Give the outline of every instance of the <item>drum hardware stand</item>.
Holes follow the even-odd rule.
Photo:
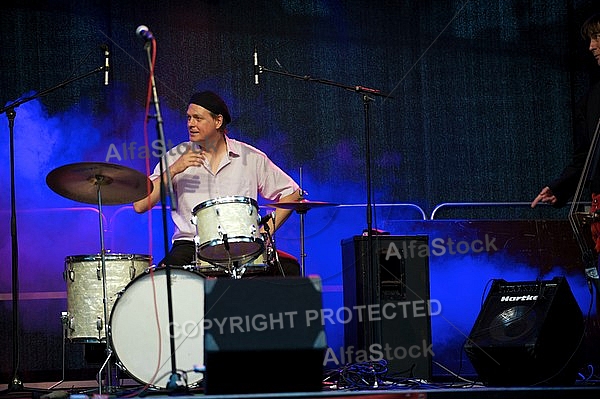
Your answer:
[[[230,270],[231,276],[234,279],[241,279],[243,275],[245,272],[245,267],[244,265],[240,266],[238,261],[233,261],[233,266]]]
[[[65,371],[66,345],[65,345],[67,338],[67,332],[69,328],[69,319],[68,312],[63,311],[61,314],[62,336],[62,379],[53,385],[46,389],[50,390],[54,389],[65,381]]]
[[[275,265],[274,266],[278,268],[284,278],[285,276],[285,272],[281,264],[276,248],[275,240],[272,234],[268,223],[264,223],[263,227],[265,231],[268,240],[271,244],[271,249],[273,252],[274,261]],[[269,248],[265,247],[265,257],[264,261],[268,264],[269,260]],[[273,224],[275,225],[275,212],[272,213]]]
[[[231,274],[231,278],[236,279],[240,279],[245,271],[240,269],[240,265],[238,261],[230,261],[228,264],[227,271]],[[231,260],[230,247],[227,233],[222,233],[219,228],[219,232],[222,238],[225,250],[228,254],[228,256]]]
[[[145,42],[144,47],[147,56],[149,68],[149,82],[152,95],[152,101],[155,107],[155,115],[158,139],[160,146],[164,151],[160,158],[160,176],[161,181],[160,188],[161,207],[163,230],[163,241],[165,254],[169,254],[169,243],[167,223],[167,206],[166,208],[167,189],[171,202],[171,211],[177,210],[177,203],[173,188],[169,166],[166,162],[165,154],[167,150],[163,127],[163,123],[156,86],[154,74],[154,63],[156,52],[156,40],[147,27],[142,25],[136,29],[136,33],[144,38]],[[187,389],[181,375],[177,370],[176,359],[176,354],[172,295],[171,286],[171,264],[165,265],[166,275],[166,285],[168,312],[170,345],[171,373],[169,381],[166,385],[167,390],[174,392],[180,392]],[[166,187],[162,180],[163,173],[167,178]],[[142,34],[143,30],[147,33]]]
[[[380,302],[379,293],[377,289],[376,290],[378,275],[374,266],[373,253],[372,209],[371,176],[371,161],[370,154],[371,150],[370,139],[371,134],[370,127],[370,110],[369,105],[375,96],[387,98],[393,98],[390,94],[385,93],[380,90],[359,85],[351,86],[342,84],[328,80],[314,78],[308,75],[301,76],[292,74],[284,71],[278,71],[265,68],[258,64],[258,58],[255,49],[255,84],[258,84],[258,74],[266,72],[287,76],[296,79],[309,82],[314,82],[337,87],[353,92],[358,93],[362,96],[364,114],[365,162],[367,209],[366,215],[368,243],[367,248],[367,284],[365,284],[368,290],[365,300],[368,300],[370,304],[377,304]],[[372,343],[379,343],[381,340],[381,327],[376,323],[369,323],[371,328],[366,335],[367,342]],[[304,253],[302,253],[302,275],[304,278]],[[303,215],[299,211],[301,218],[301,227],[303,230]],[[301,232],[301,240],[303,240],[303,232]]]
[[[109,321],[108,298],[106,278],[106,253],[104,235],[101,186],[105,184],[110,184],[112,181],[108,177],[105,181],[105,176],[101,175],[96,175],[94,183],[97,187],[97,200],[99,215],[100,238],[101,252],[100,250],[101,260],[101,266],[103,297],[103,305],[104,321],[103,325],[106,343],[106,359],[98,373],[98,393],[102,396],[102,382],[101,375],[105,367],[107,367],[106,377],[107,385],[107,389],[112,391],[114,387],[112,384],[113,380],[113,376],[112,373],[113,369],[110,362],[113,352],[110,346],[108,319]],[[102,321],[96,325],[101,328]]]
[[[107,64],[86,73],[66,80],[53,87],[49,88],[30,96],[16,101],[0,109],[0,114],[6,113],[9,124],[9,156],[10,160],[11,202],[11,249],[12,271],[12,302],[13,356],[13,375],[6,391],[0,392],[0,395],[12,392],[46,392],[44,390],[25,388],[23,383],[19,375],[20,351],[19,318],[18,311],[19,311],[18,244],[16,206],[15,172],[14,147],[14,124],[16,116],[16,108],[23,104],[46,95],[73,82],[103,71],[108,72],[109,68]]]
[[[306,256],[305,249],[305,217],[307,212],[307,208],[306,210],[297,210],[300,220],[300,244],[301,272],[301,277],[305,277],[306,273],[305,259],[307,255]],[[299,201],[305,200],[305,192],[303,188],[303,184],[302,167],[299,167],[299,179],[300,187],[298,191],[299,195]]]

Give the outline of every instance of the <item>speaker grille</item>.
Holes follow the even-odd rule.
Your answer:
[[[557,277],[549,281],[508,283],[504,280],[495,280],[465,345],[465,350],[483,383],[492,386],[572,385],[576,379],[578,347],[582,339],[583,331],[583,316],[565,277]]]

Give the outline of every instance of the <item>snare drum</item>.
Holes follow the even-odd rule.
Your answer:
[[[100,254],[90,255],[66,256],[65,261],[65,267],[63,275],[67,285],[68,338],[73,342],[95,343],[105,341],[104,293],[102,277],[102,260]],[[146,255],[118,254],[105,254],[107,305],[109,314],[114,304],[118,293],[127,286],[127,284],[142,274],[150,265],[151,257]]]
[[[264,243],[259,227],[260,218],[258,204],[254,199],[240,196],[233,196],[209,200],[197,205],[193,210],[192,222],[196,227],[197,234],[195,238],[197,247],[197,258],[219,266],[226,266],[235,263],[243,265],[257,258],[264,251]]]
[[[117,359],[117,365],[137,381],[152,387],[166,388],[172,371],[171,366],[170,328],[169,323],[166,268],[150,268],[147,272],[130,283],[119,296],[114,305],[110,319],[109,337]],[[173,313],[173,331],[175,347],[175,360],[178,369],[188,371],[204,364],[204,336],[203,332],[204,306],[204,278],[185,267],[171,266],[170,271],[172,307]],[[187,372],[187,386],[194,387],[201,380],[202,374]]]

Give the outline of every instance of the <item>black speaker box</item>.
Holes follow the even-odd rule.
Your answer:
[[[258,277],[237,279],[206,279],[205,284],[205,321],[204,325],[205,367],[204,391],[206,395],[291,392],[314,392],[322,389],[324,355],[327,348],[325,333],[320,316],[322,309],[321,279],[314,277]]]
[[[464,348],[482,382],[490,386],[553,386],[574,384],[577,373],[578,348],[582,340],[584,325],[583,316],[565,277],[556,277],[550,281],[508,282],[501,279],[493,281],[482,309],[477,318]]]
[[[368,253],[369,238],[365,236],[356,236],[342,241],[343,282],[344,286],[344,308],[360,311],[365,306],[380,312],[370,315],[363,312],[363,317],[354,317],[344,325],[344,338],[345,350],[356,354],[355,359],[345,358],[346,364],[361,360],[360,353],[366,353],[374,360],[386,359],[388,363],[388,374],[400,377],[411,377],[430,380],[432,375],[432,358],[429,271],[429,249],[427,236],[379,236],[372,236],[372,265],[374,270],[369,270]]]

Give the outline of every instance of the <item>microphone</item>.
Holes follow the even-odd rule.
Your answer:
[[[109,62],[109,58],[110,54],[109,47],[105,44],[101,45],[101,47],[104,52],[105,59],[104,72],[104,84],[106,87],[109,83],[109,68],[110,70]]]
[[[137,35],[145,40],[149,41],[154,39],[153,35],[150,31],[148,27],[144,25],[141,25],[136,28],[136,35]]]
[[[254,65],[254,84],[257,85],[259,84],[259,76],[260,70],[258,62],[258,56],[256,47],[255,46],[253,55]]]
[[[275,211],[273,211],[260,218],[259,222],[259,226],[262,226],[266,224],[269,220],[274,219],[275,219]]]

